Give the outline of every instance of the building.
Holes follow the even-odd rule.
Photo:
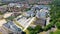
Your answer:
[[[35,17],[28,17],[20,15],[20,17],[19,15],[16,19],[16,21],[20,26],[18,27],[21,27],[24,32],[30,25],[33,21],[34,21]]]
[[[0,6],[0,12],[4,14],[4,13],[8,12],[5,10],[7,9],[6,6]]]
[[[0,22],[0,26],[1,26],[7,22],[5,19],[1,19]]]
[[[0,34],[8,34],[8,33],[1,25],[0,28]]]
[[[39,18],[46,19],[47,14],[48,16],[49,11],[45,9],[41,9],[39,12],[37,9],[36,17]]]
[[[8,7],[8,11],[13,12],[17,12],[21,11],[23,6],[25,6],[23,4],[15,3],[12,3],[8,4],[8,5],[7,9]]]
[[[28,12],[27,10],[26,16],[29,17],[34,17],[35,15],[35,14],[33,10],[29,10]]]
[[[23,0],[1,0],[1,2],[6,3],[15,2],[19,2]]]
[[[2,0],[0,1],[5,3],[16,2],[25,3],[32,4],[48,4],[52,2],[54,0]]]
[[[4,14],[3,17],[6,18],[10,17],[13,13],[8,13],[8,12]]]
[[[21,34],[23,31],[14,24],[13,21],[9,21],[8,23],[3,24],[3,26],[8,31],[8,33],[13,33],[13,34]],[[10,31],[10,32],[9,32]]]
[[[39,18],[38,18],[34,21],[34,25],[39,25],[43,27],[46,25],[46,21],[45,23],[46,20]]]
[[[50,16],[49,18],[47,17],[49,13],[49,10],[45,8],[41,9],[39,12],[39,10],[35,10],[37,11],[36,16],[37,18],[35,22],[35,25],[45,26],[45,25],[49,24]]]
[[[41,0],[37,3],[40,4],[47,4],[52,3],[53,0]]]
[[[9,2],[8,7],[13,7],[14,6],[19,8],[25,6],[23,4],[17,3],[10,3]]]
[[[32,4],[48,4],[52,2],[52,0],[26,0],[27,3]]]

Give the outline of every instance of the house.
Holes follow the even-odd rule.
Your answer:
[[[33,10],[39,10],[43,9],[50,10],[50,6],[48,5],[40,5],[34,4],[36,5],[32,5],[34,6],[30,9]]]
[[[0,6],[0,12],[4,14],[4,13],[8,12],[5,10],[7,9],[6,6]]]
[[[52,0],[24,0],[28,3],[31,4],[48,4],[52,2]]]
[[[14,3],[9,3],[8,6],[8,11],[11,12],[18,12],[23,10],[23,8],[24,4]]]
[[[10,3],[9,2],[8,7],[12,7],[16,4],[13,3]]]
[[[22,0],[1,0],[1,2],[6,3],[18,2]]]
[[[19,8],[25,6],[23,4],[15,3],[10,3],[9,2],[8,7],[13,7],[14,6]]]

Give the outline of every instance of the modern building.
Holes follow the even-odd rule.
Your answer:
[[[46,25],[46,20],[39,18],[38,18],[34,21],[34,25],[39,25],[43,27]]]
[[[16,18],[16,22],[21,26],[18,27],[21,27],[24,32],[30,25],[33,21],[34,21],[35,17],[31,17],[21,16],[21,15]]]
[[[9,33],[17,34],[21,34],[23,31],[14,24],[13,21],[9,21],[8,23],[3,24],[3,26]],[[9,31],[10,31],[11,32],[9,32]]]
[[[46,16],[49,14],[46,14],[50,12],[49,11],[45,9],[41,9],[39,12],[37,9],[36,17],[39,18],[46,19]]]
[[[34,17],[35,14],[33,10],[29,10],[29,12],[28,10],[26,16],[29,17]]]
[[[6,18],[10,17],[13,13],[8,13],[8,12],[4,14],[3,17]]]
[[[2,25],[5,24],[7,21],[4,19],[0,19],[0,26],[4,26]]]

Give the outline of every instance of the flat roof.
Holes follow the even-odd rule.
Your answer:
[[[18,31],[17,32],[23,31],[21,29],[16,26],[13,22],[14,21],[11,21],[2,25],[6,27],[4,28],[8,28],[6,29],[13,31],[14,32]]]
[[[27,23],[32,19],[30,18],[27,19],[26,17],[21,17],[23,18],[17,18],[20,19],[16,21],[18,22],[24,27],[25,27],[29,24]]]
[[[1,19],[3,20],[0,20],[0,26],[1,26],[7,22],[5,19]]]

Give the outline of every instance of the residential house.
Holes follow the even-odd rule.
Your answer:
[[[18,12],[22,10],[23,8],[21,7],[25,6],[23,4],[15,3],[11,3],[9,4],[8,5],[8,11],[13,12]]]
[[[25,0],[30,4],[48,4],[52,2],[52,0]]]
[[[0,7],[0,12],[2,13],[6,13],[7,12],[6,9],[8,8],[1,6]]]

